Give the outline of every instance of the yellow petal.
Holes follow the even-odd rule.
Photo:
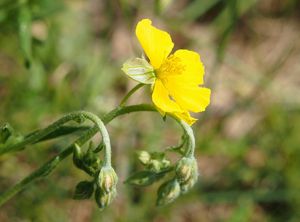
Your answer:
[[[158,107],[160,111],[165,112],[171,113],[178,112],[182,112],[181,108],[171,99],[168,92],[162,83],[158,78],[155,82],[155,83],[152,96],[153,103]]]
[[[191,111],[196,112],[203,112],[210,102],[210,89],[199,87],[200,84],[203,84],[204,68],[200,59],[200,56],[195,52],[187,50],[178,50],[172,55],[162,64],[161,69],[159,69],[158,76],[162,81],[164,85],[168,91],[170,95],[182,109]]]
[[[164,60],[165,60],[172,50],[174,45],[170,36],[167,32],[158,29],[151,25],[152,24],[151,20],[147,19],[143,19],[137,24],[136,29],[136,35],[140,43],[149,59],[152,66],[156,69],[158,69],[161,65]]]
[[[200,55],[197,53],[193,51],[180,49],[181,50],[178,50],[172,55],[167,59],[164,62],[161,67],[162,68],[158,70],[158,76],[164,79],[174,78],[178,81],[186,81],[194,84],[199,85],[203,84],[204,71],[204,67],[200,59]]]
[[[188,81],[184,81],[176,79],[174,78],[175,79],[170,79],[165,83],[165,87],[167,88],[169,92],[172,97],[181,108],[184,109],[194,112],[200,112],[204,111],[209,104],[210,102],[210,97],[211,93],[210,89],[202,87],[199,87],[198,85],[191,83]]]
[[[187,112],[175,113],[174,114],[175,116],[180,119],[184,120],[187,124],[191,125],[197,121],[197,119],[190,116],[189,112],[185,111]]]

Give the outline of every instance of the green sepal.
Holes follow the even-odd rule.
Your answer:
[[[134,80],[144,84],[154,84],[156,76],[155,75],[154,68],[150,65],[146,59],[142,58],[135,58],[127,61],[123,64],[122,71],[127,75]]]
[[[91,146],[90,147],[86,153],[82,153],[81,149],[78,144],[76,144],[74,145],[73,156],[73,162],[76,167],[84,171],[90,175],[93,176],[95,176],[100,169],[102,164],[96,153],[94,153]]]
[[[99,170],[101,165],[101,162],[97,154],[93,151],[93,146],[91,142],[87,151],[83,156],[82,161],[83,159],[84,164],[90,167],[95,171]]]
[[[81,169],[83,164],[82,161],[82,153],[81,149],[79,145],[75,143],[74,145],[73,154],[73,162],[75,166]]]
[[[117,192],[115,188],[109,192],[108,193],[103,191],[103,190],[98,187],[97,186],[95,193],[95,200],[97,204],[100,209],[101,210],[102,210],[109,205],[110,205],[116,196],[117,194]]]
[[[73,195],[73,199],[79,200],[88,199],[91,197],[94,191],[94,183],[89,181],[80,181],[76,186],[75,191]]]
[[[103,150],[104,146],[105,146],[103,142],[102,142],[92,151],[95,153],[97,153]]]

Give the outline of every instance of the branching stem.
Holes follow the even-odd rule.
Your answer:
[[[110,143],[108,134],[104,125],[108,123],[117,117],[126,114],[134,112],[147,111],[153,112],[158,111],[152,105],[144,104],[137,105],[118,107],[107,114],[103,117],[102,122],[98,117],[93,114],[86,112],[79,112],[70,114],[66,116],[52,124],[48,127],[43,130],[37,132],[28,138],[24,141],[14,147],[14,149],[20,149],[24,146],[33,143],[56,129],[60,125],[73,119],[78,118],[78,114],[94,122],[97,125],[82,133],[84,134],[80,137],[71,145],[33,172],[28,176],[4,192],[0,196],[0,206],[1,206],[10,199],[22,190],[29,185],[33,183],[37,180],[48,175],[60,162],[73,153],[73,149],[75,143],[80,146],[88,141],[100,130],[105,145],[106,155],[105,163],[111,165],[110,158]],[[189,125],[173,116],[170,116],[173,118],[181,125],[185,132],[189,136],[189,140],[188,149],[186,155],[190,156],[194,154],[195,142],[193,132]]]

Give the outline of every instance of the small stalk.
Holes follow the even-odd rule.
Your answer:
[[[121,107],[125,105],[127,101],[131,96],[131,95],[137,91],[139,89],[145,85],[146,84],[140,83],[138,84],[128,92],[126,96],[121,100],[123,101],[121,101],[119,106],[121,106]]]

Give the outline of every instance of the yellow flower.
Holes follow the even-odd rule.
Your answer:
[[[144,59],[134,59],[124,64],[122,70],[134,80],[147,84],[151,84],[153,89],[152,98],[153,102],[162,115],[169,113],[183,120],[191,126],[197,119],[191,117],[190,112],[203,112],[210,102],[210,89],[198,86],[203,84],[204,68],[199,55],[195,52],[183,49],[179,49],[175,53],[170,55],[174,45],[170,36],[167,32],[161,30],[154,27],[150,19],[143,19],[136,25],[136,35],[150,62],[150,64]]]

